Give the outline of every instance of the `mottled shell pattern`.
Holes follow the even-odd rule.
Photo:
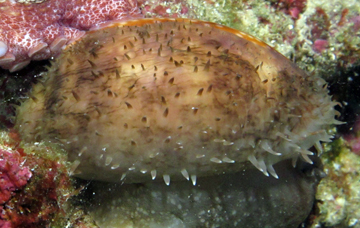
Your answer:
[[[60,144],[69,154],[69,159],[77,165],[75,175],[82,178],[110,181],[140,182],[162,178],[167,185],[172,180],[187,179],[196,184],[196,177],[236,171],[255,167],[266,175],[278,176],[272,165],[287,158],[295,160],[300,157],[311,164],[309,148],[314,146],[321,152],[320,141],[329,141],[331,137],[327,132],[329,126],[336,123],[334,105],[323,80],[315,76],[308,76],[293,63],[264,43],[245,33],[223,26],[208,22],[185,19],[142,19],[111,24],[90,32],[80,40],[67,47],[49,70],[43,81],[34,87],[29,98],[18,110],[16,126],[26,142],[49,141]]]

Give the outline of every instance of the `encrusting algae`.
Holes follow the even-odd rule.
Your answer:
[[[311,164],[308,156],[314,153],[308,150],[313,146],[321,152],[320,141],[329,141],[331,137],[327,132],[328,127],[339,122],[334,119],[336,103],[331,100],[324,80],[315,76],[308,76],[293,63],[264,43],[246,34],[214,23],[184,19],[141,19],[111,24],[90,32],[80,40],[67,47],[49,70],[43,81],[35,85],[28,99],[17,110],[16,128],[26,141],[49,141],[60,144],[69,153],[69,157],[77,166],[74,174],[81,178],[115,182],[125,181],[130,183],[162,178],[168,186],[171,180],[190,179],[195,186],[197,177],[224,173],[232,173],[254,166],[266,175],[278,176],[272,165],[286,159],[292,159],[294,164],[299,157]]]

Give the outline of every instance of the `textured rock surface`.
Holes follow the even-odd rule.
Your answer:
[[[42,144],[21,144],[19,136],[15,131],[10,132],[0,131],[0,217],[0,227],[5,228],[30,227],[65,227],[69,220],[74,220],[82,218],[79,209],[71,207],[69,198],[76,193],[72,185],[72,181],[68,173],[69,165],[66,159],[66,154],[58,150],[54,150]],[[77,215],[72,215],[75,211]],[[81,226],[72,226],[76,228]]]
[[[8,228],[12,227],[11,221],[8,221],[8,211],[9,201],[15,196],[17,192],[21,191],[25,187],[29,180],[33,175],[28,166],[24,164],[26,160],[23,154],[20,153],[16,150],[12,150],[12,148],[3,145],[1,137],[3,132],[0,132],[0,227]]]
[[[319,209],[319,214],[315,216],[314,222],[311,227],[314,228],[323,226],[330,227],[352,227],[356,228],[360,227],[360,175],[360,157],[355,151],[350,148],[348,143],[343,139],[341,138],[327,145],[325,149],[326,151],[321,157],[324,163],[324,169],[326,176],[320,183],[316,194],[317,206]]]
[[[16,191],[24,187],[32,175],[32,174],[28,166],[24,166],[24,159],[17,151],[7,150],[0,145],[0,175],[0,204],[3,204],[9,200],[14,193]]]

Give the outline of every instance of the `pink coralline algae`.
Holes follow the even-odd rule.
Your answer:
[[[9,151],[0,149],[0,204],[4,204],[5,202],[9,200],[13,192],[21,188],[26,185],[27,181],[29,180],[32,175],[31,171],[28,167],[24,166],[24,160],[18,151]]]
[[[272,4],[274,7],[282,11],[286,14],[290,15],[294,20],[299,19],[301,13],[303,13],[305,9],[307,0],[279,0],[277,1],[273,1]]]
[[[33,145],[21,145],[21,140],[19,134],[11,129],[9,133],[0,132],[0,228],[15,228],[22,227],[27,228],[50,227],[65,227],[69,220],[76,220],[82,218],[81,214],[77,215],[72,212],[82,212],[78,210],[67,210],[68,206],[69,198],[78,193],[72,186],[73,183],[69,176],[68,166],[65,160],[66,156],[52,149],[45,146]],[[82,226],[72,226],[76,228]],[[78,224],[82,224],[80,220]]]
[[[317,39],[316,41],[315,39],[313,46],[313,50],[319,53],[320,53],[325,50],[326,50],[329,44],[330,43],[326,40],[322,39]]]
[[[58,53],[64,45],[69,43],[81,37],[86,31],[111,21],[140,17],[140,12],[136,0],[64,0],[60,1],[54,0],[49,0],[35,1],[41,3],[34,3],[34,1],[4,0],[0,2],[0,67],[11,70],[11,72],[19,70],[26,66],[32,60],[39,60],[48,59]]]
[[[5,205],[11,198],[15,193],[17,191],[21,189],[25,186],[32,175],[31,171],[28,167],[24,165],[25,160],[21,154],[18,151],[8,150],[0,148],[0,227],[12,227],[10,222],[5,220],[4,215]]]
[[[356,154],[360,155],[360,118],[357,118],[352,128],[352,131],[344,136],[344,138],[347,142],[347,145],[352,149],[350,150]]]

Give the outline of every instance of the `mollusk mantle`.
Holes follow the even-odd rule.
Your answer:
[[[74,174],[82,178],[116,182],[141,182],[162,178],[168,186],[171,180],[188,179],[195,185],[197,177],[236,172],[249,167],[255,167],[266,175],[278,176],[272,165],[286,159],[293,159],[293,165],[298,157],[310,163],[309,155],[314,154],[308,150],[313,146],[321,151],[320,141],[329,141],[331,137],[326,130],[330,125],[339,123],[334,119],[336,113],[324,81],[316,76],[308,76],[293,63],[264,43],[251,36],[227,27],[208,22],[185,19],[155,19],[134,20],[110,24],[89,32],[73,44],[68,46],[56,60],[42,82],[35,85],[30,96],[18,109],[16,126],[25,141],[48,141],[59,143],[68,151],[70,160],[78,165]]]

